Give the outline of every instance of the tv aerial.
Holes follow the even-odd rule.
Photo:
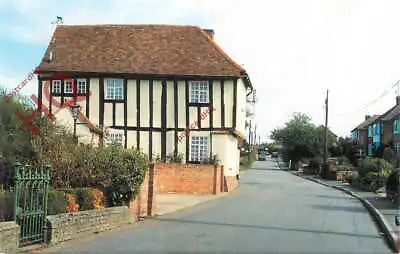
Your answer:
[[[63,24],[63,18],[59,16],[56,16],[56,21],[51,22],[51,24],[57,24],[55,25]]]

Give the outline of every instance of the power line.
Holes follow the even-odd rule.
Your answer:
[[[400,84],[400,80],[397,81],[397,82],[393,84],[390,88],[385,91],[375,99],[369,103],[365,106],[355,111],[348,113],[338,114],[334,114],[332,115],[339,116],[348,116],[357,114],[366,109],[374,104],[378,102],[383,98],[384,98],[396,85],[398,89],[397,92],[398,96],[399,94]]]

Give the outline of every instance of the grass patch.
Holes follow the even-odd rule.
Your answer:
[[[249,155],[248,153],[244,154],[241,155],[240,160],[240,171],[243,171],[249,169],[251,166],[256,160],[256,154],[253,150],[253,152],[250,152],[250,161],[249,159]]]

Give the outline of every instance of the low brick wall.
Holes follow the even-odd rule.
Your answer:
[[[47,224],[46,237],[47,241],[53,244],[79,238],[84,235],[96,233],[113,229],[136,222],[136,219],[128,207],[123,206],[119,207],[116,207],[94,210],[75,212],[77,213],[67,213],[49,216],[47,216],[48,223]]]
[[[20,227],[13,221],[11,222],[0,222],[0,254],[1,252],[8,253],[15,253],[18,247],[19,243],[19,239]]]
[[[221,167],[212,165],[197,164],[160,163],[155,165],[155,173],[157,185],[159,193],[169,193],[173,192],[180,193],[203,194],[218,194],[221,190]]]

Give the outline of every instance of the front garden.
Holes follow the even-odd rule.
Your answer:
[[[90,210],[116,206],[127,205],[136,196],[148,170],[148,157],[137,149],[123,149],[120,145],[114,144],[107,146],[95,147],[91,145],[75,144],[71,133],[66,129],[56,124],[47,118],[36,115],[31,122],[36,126],[40,126],[40,135],[34,135],[17,116],[16,109],[20,110],[25,115],[32,114],[34,109],[27,98],[13,98],[6,100],[6,91],[0,92],[0,221],[6,221],[13,220],[15,191],[15,174],[14,163],[18,161],[25,165],[29,165],[33,168],[39,168],[43,165],[51,165],[51,176],[48,199],[48,214],[70,213],[78,211]]]

